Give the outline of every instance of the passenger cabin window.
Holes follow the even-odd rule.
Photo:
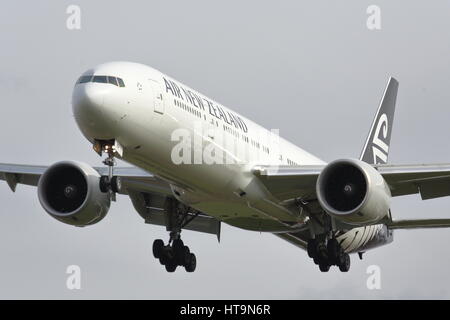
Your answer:
[[[90,75],[85,75],[81,77],[77,80],[76,84],[80,84],[90,82],[103,83],[107,83],[112,84],[116,86],[123,87],[125,87],[124,81],[120,78],[112,76],[94,75],[96,76]]]

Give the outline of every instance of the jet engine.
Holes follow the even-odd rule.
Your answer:
[[[38,186],[38,195],[40,203],[47,213],[54,218],[64,223],[80,227],[94,224],[105,218],[110,206],[110,198],[108,194],[100,191],[100,174],[90,166],[81,162],[69,161],[63,161],[55,164],[49,167],[40,178]]]
[[[317,181],[316,190],[319,202],[322,208],[330,215],[345,223],[355,225],[364,225],[374,223],[382,219],[389,213],[391,193],[389,187],[379,172],[370,165],[359,160],[351,159],[345,159],[343,160],[337,160],[327,165],[320,174]]]

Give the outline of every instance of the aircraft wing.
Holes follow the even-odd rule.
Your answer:
[[[373,165],[387,182],[391,190],[392,196],[399,196],[420,193],[423,200],[447,196],[450,196],[450,164],[397,165],[392,165],[379,164]],[[281,201],[287,200],[298,197],[307,200],[311,200],[316,199],[316,181],[321,171],[326,165],[320,165],[316,166],[258,166],[253,169],[253,172],[273,195]]]
[[[419,193],[423,200],[441,197],[450,196],[450,164],[399,165],[373,164],[373,165],[383,177],[389,186],[393,197]],[[281,202],[287,202],[295,198],[313,202],[317,200],[316,191],[316,184],[318,176],[325,165],[317,166],[258,166],[253,169],[253,173],[257,176],[271,194]],[[435,228],[450,228],[450,219],[427,219],[395,220],[387,219],[383,222],[390,229],[412,229]],[[303,234],[288,233],[278,235],[282,238],[301,248],[305,248],[307,237]]]
[[[173,194],[168,183],[141,169],[134,167],[114,167],[114,175],[121,177],[124,188],[123,187],[120,193],[123,194],[128,194],[127,190],[129,189],[146,191],[169,195]],[[0,180],[5,180],[8,184],[12,191],[15,191],[17,184],[23,184],[33,186],[37,186],[41,175],[43,174],[48,167],[46,166],[25,165],[13,164],[0,164]],[[93,167],[101,175],[108,175],[108,167]]]
[[[20,165],[12,164],[0,164],[0,180],[6,181],[13,192],[15,191],[17,184],[22,184],[34,186],[37,186],[39,179],[42,174],[47,168],[46,166]]]
[[[120,177],[122,182],[122,187],[119,193],[130,197],[135,207],[140,198],[155,198],[162,199],[166,196],[172,196],[170,184],[150,173],[136,167],[114,167],[114,175]],[[41,175],[45,172],[48,167],[44,166],[9,164],[0,164],[0,180],[5,180],[13,192],[15,191],[17,184],[21,184],[33,186],[37,186]],[[220,237],[220,221],[203,213],[197,216],[196,218],[183,228],[184,229],[206,233],[214,234]],[[161,205],[162,201],[158,201],[158,205],[152,203],[152,208],[155,207],[149,218],[144,221],[149,224],[165,225],[164,213],[161,208],[155,208]],[[93,167],[101,175],[108,175],[108,167]]]
[[[382,175],[391,188],[392,196],[397,196],[420,193],[421,197],[423,200],[447,196],[450,196],[450,164],[424,164],[422,165],[376,165],[375,167]]]

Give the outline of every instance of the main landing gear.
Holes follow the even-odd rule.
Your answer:
[[[187,272],[194,272],[196,268],[196,258],[195,254],[191,253],[189,247],[185,245],[181,239],[177,238],[178,239],[171,240],[166,246],[163,241],[164,240],[158,239],[153,242],[153,254],[156,259],[159,259],[160,263],[165,266],[167,272],[174,272],[178,266],[183,266]]]
[[[166,225],[167,229],[170,233],[170,238],[167,245],[160,239],[155,240],[153,244],[153,254],[156,259],[159,259],[160,263],[165,266],[166,270],[169,272],[174,272],[178,266],[184,267],[187,272],[195,272],[197,262],[195,254],[190,251],[189,247],[184,244],[180,237],[181,231],[188,224],[197,217],[198,213],[192,213],[190,208],[173,198],[167,198],[165,202],[164,209],[166,213]]]
[[[307,246],[307,252],[309,257],[313,259],[315,264],[319,266],[320,271],[324,272],[328,272],[331,266],[334,265],[338,266],[341,272],[348,272],[350,268],[350,258],[349,254],[344,251],[339,243],[336,238],[333,237],[327,241],[321,241],[318,239],[309,239]]]
[[[308,221],[311,237],[308,241],[307,246],[307,253],[309,257],[313,259],[314,263],[319,266],[320,272],[328,272],[331,266],[335,265],[338,266],[341,272],[348,272],[350,268],[350,256],[342,247],[336,237],[337,230],[336,223],[330,215],[326,214],[316,201],[309,202],[302,199],[297,199],[297,203],[300,213],[306,213],[309,218]]]

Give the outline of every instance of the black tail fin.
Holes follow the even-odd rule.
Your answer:
[[[361,160],[371,164],[382,164],[387,163],[391,136],[393,126],[396,100],[399,82],[397,80],[391,77],[389,80],[376,114],[360,157]]]

